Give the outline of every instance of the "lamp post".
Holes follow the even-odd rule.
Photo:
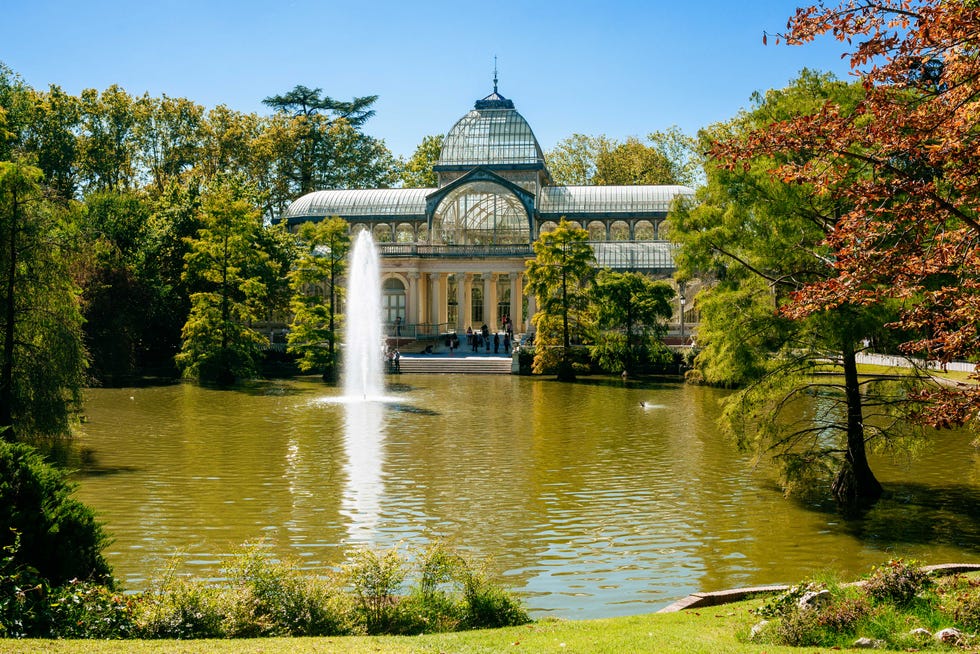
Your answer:
[[[683,346],[685,342],[684,315],[686,300],[685,295],[680,295],[679,299],[680,307],[680,333],[681,345]]]

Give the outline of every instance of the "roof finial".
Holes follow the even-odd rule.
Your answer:
[[[497,57],[495,54],[494,59],[494,70],[493,87],[493,91],[496,95],[498,86],[498,74],[497,61]]]

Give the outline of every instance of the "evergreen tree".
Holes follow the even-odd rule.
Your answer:
[[[347,222],[340,218],[335,217],[315,223],[304,223],[299,230],[298,236],[301,252],[289,277],[292,294],[291,306],[294,317],[288,337],[289,352],[299,355],[298,364],[303,371],[319,371],[325,380],[335,379],[337,370],[336,346],[338,325],[337,303],[343,291],[339,281],[346,269],[347,257],[351,246]]]
[[[588,232],[572,226],[563,218],[555,230],[542,234],[533,245],[535,258],[527,262],[526,271],[528,282],[525,293],[536,297],[539,310],[532,318],[536,331],[535,359],[534,364],[535,372],[541,372],[552,364],[557,364],[559,381],[571,381],[576,378],[572,362],[571,337],[583,320],[588,306],[588,289],[595,272],[595,257],[588,240]]]
[[[260,211],[256,207],[256,200],[242,184],[224,180],[209,191],[203,202],[202,225],[185,258],[184,279],[190,288],[191,311],[182,331],[182,349],[176,360],[185,376],[226,384],[255,375],[262,350],[267,341],[250,325],[267,314],[276,289],[277,279],[282,273],[282,263],[268,247]]]
[[[42,175],[39,169],[15,163],[0,162],[0,428],[7,440],[38,435],[65,435],[80,405],[87,361],[82,336],[82,323],[77,290],[69,274],[70,242],[62,210],[48,202],[41,185]]]

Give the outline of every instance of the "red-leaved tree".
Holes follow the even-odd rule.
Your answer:
[[[783,311],[794,318],[848,304],[870,305],[894,298],[902,303],[901,319],[893,327],[915,335],[900,346],[905,353],[944,363],[957,359],[975,359],[980,352],[980,63],[980,2],[969,0],[849,0],[833,7],[818,5],[799,9],[777,40],[801,45],[827,33],[848,44],[850,64],[867,89],[865,99],[846,111],[830,102],[818,112],[772,125],[747,140],[717,144],[712,155],[734,167],[746,164],[760,154],[806,153],[805,157],[785,157],[777,172],[783,181],[811,185],[816,193],[844,208],[827,241],[834,254],[835,274],[802,287]],[[922,403],[918,415],[928,424],[947,427],[966,423],[980,414],[980,388],[972,384],[924,389],[911,399]]]

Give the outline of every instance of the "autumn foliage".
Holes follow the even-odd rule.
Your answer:
[[[820,5],[799,9],[777,40],[798,46],[827,34],[845,43],[852,68],[865,87],[865,98],[847,111],[829,101],[818,112],[777,123],[745,140],[717,144],[712,155],[731,167],[748,166],[752,157],[766,154],[783,155],[776,173],[784,182],[810,185],[821,198],[837,207],[837,221],[826,240],[834,256],[834,274],[799,290],[784,311],[795,318],[848,304],[873,305],[893,298],[902,304],[901,318],[891,326],[911,335],[900,347],[906,354],[944,363],[957,359],[975,360],[980,351],[980,119],[980,3],[969,1],[853,0],[831,7]],[[930,425],[949,426],[967,422],[980,414],[980,391],[974,384],[921,391],[919,416]]]

